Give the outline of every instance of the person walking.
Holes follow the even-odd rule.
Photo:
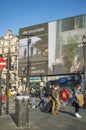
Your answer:
[[[32,88],[30,93],[31,101],[31,106],[32,108],[36,108],[36,90],[33,88]]]
[[[40,99],[38,106],[38,108],[44,108],[44,92],[43,87],[40,87],[39,99]]]
[[[81,87],[80,84],[77,84],[75,88],[75,94],[74,92],[75,100],[75,106],[74,104],[75,108],[75,116],[78,118],[82,118],[83,113],[83,109],[84,101],[83,95],[81,91]]]
[[[71,106],[72,105],[73,97],[73,91],[70,89],[69,88],[68,95],[69,93],[68,101],[68,105]]]
[[[59,110],[61,105],[60,103],[59,96],[59,84],[55,84],[52,91],[52,109],[51,113],[54,115],[59,114]]]
[[[69,95],[65,87],[60,91],[60,96],[61,102],[62,100],[63,109],[65,109],[65,107],[67,104]]]

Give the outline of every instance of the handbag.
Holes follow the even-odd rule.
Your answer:
[[[84,104],[84,99],[83,94],[78,94],[76,95],[77,101],[79,106],[83,106]]]

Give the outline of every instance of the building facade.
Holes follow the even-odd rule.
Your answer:
[[[18,85],[18,37],[17,35],[13,35],[12,31],[10,30],[8,30],[5,36],[0,38],[0,56],[1,54],[3,58],[6,59],[7,62],[8,56],[10,60],[9,61],[9,75],[8,75],[9,77],[7,77],[7,67],[8,69],[7,65],[6,68],[3,69],[1,73],[1,86],[4,88],[6,88],[6,82],[8,81],[5,81],[9,78],[9,88],[16,87],[17,89]]]

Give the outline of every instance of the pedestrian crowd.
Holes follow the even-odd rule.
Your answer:
[[[49,86],[48,97],[47,96],[48,101],[46,103],[46,98],[44,89],[45,88],[41,87],[40,86],[39,93],[37,96],[36,91],[33,87],[30,92],[31,104],[31,108],[38,108],[42,111],[46,112],[50,112],[52,115],[56,115],[60,114],[60,109],[63,109],[65,112],[66,106],[68,106],[69,105],[75,108],[75,116],[78,118],[82,118],[83,114],[83,110],[84,100],[83,95],[81,91],[81,87],[80,84],[77,84],[74,89],[73,92],[71,89],[67,90],[66,87],[64,87],[60,89],[60,88],[59,84],[53,84]],[[36,102],[36,98],[39,98],[39,103],[37,104]]]

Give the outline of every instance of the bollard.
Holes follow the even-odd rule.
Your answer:
[[[29,127],[29,110],[28,106],[29,102],[29,96],[18,96],[16,97],[15,108],[15,121],[17,126],[20,127]]]

